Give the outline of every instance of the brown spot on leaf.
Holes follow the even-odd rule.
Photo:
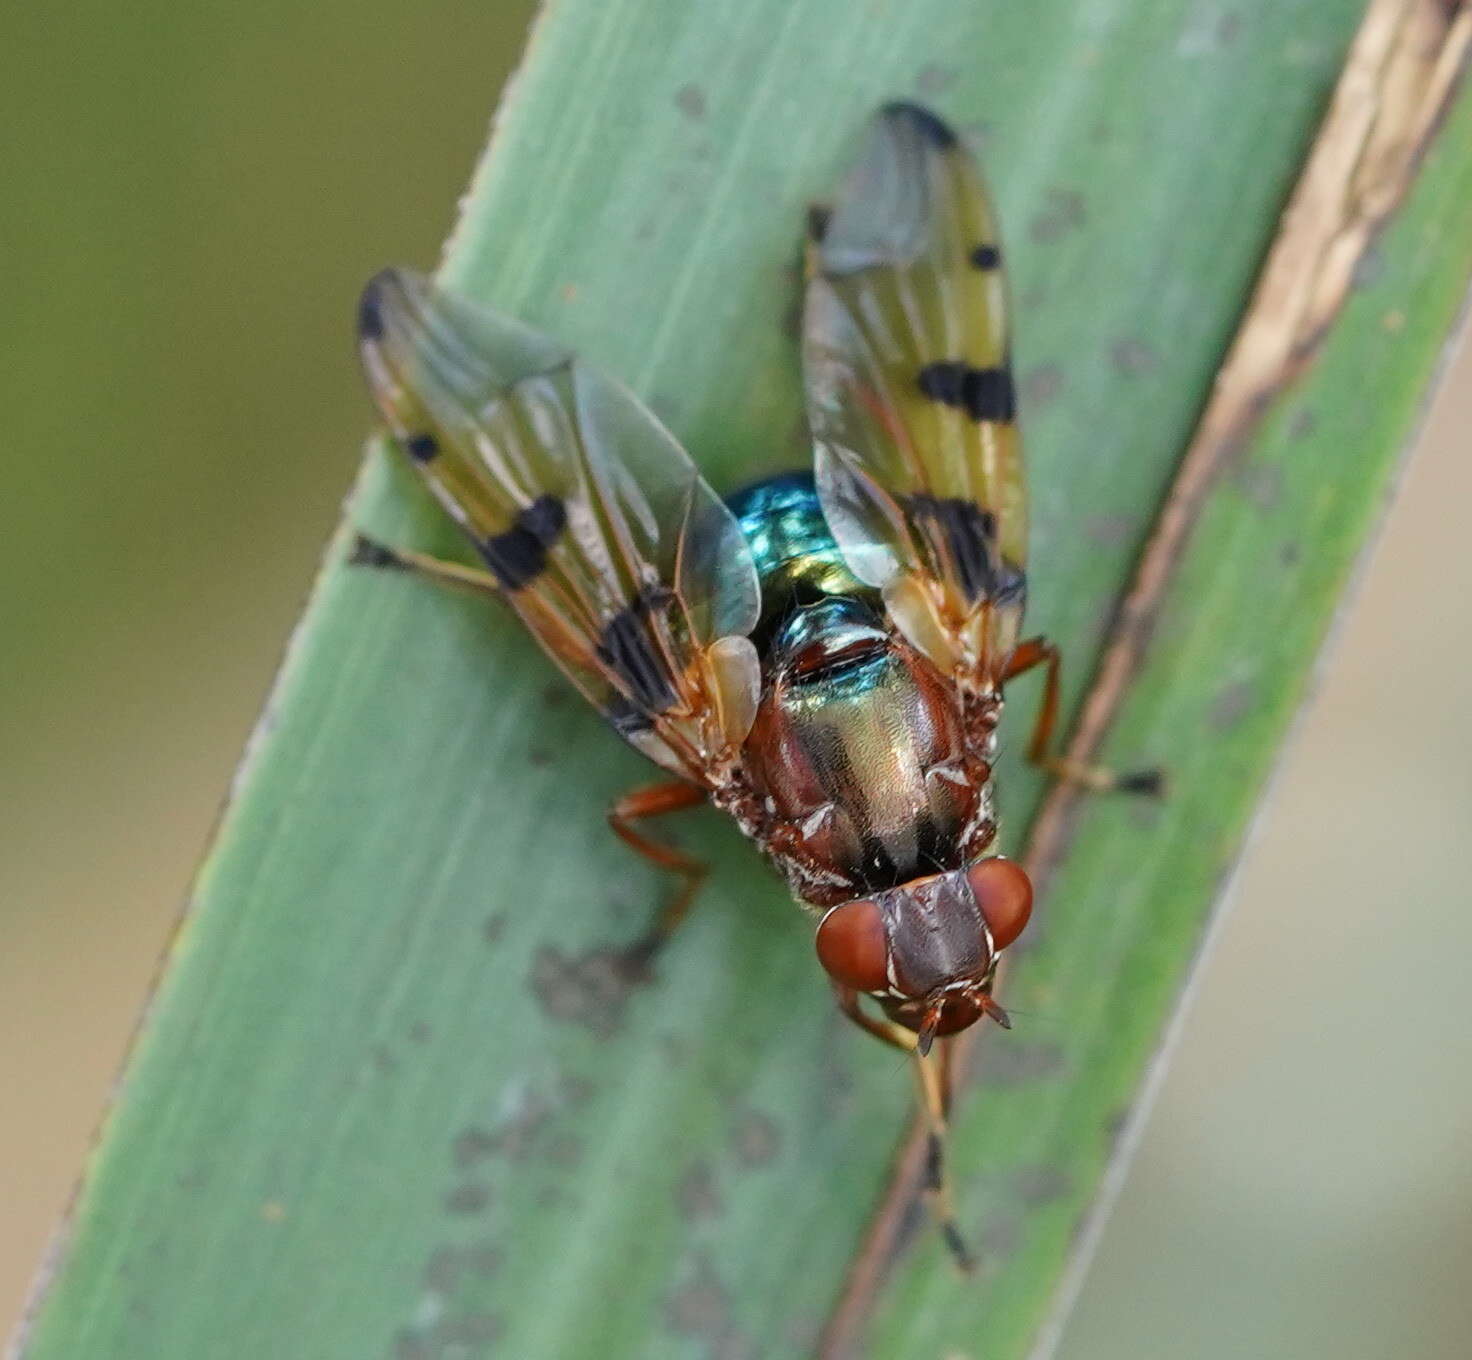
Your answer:
[[[1241,18],[1232,12],[1213,13],[1215,6],[1198,5],[1188,18],[1183,30],[1177,40],[1177,53],[1186,57],[1209,59],[1218,52],[1234,42],[1240,30]]]
[[[422,1278],[426,1287],[438,1293],[451,1293],[457,1286],[460,1279],[459,1248],[445,1247],[437,1250],[432,1254],[424,1269]]]
[[[402,1329],[394,1340],[394,1360],[447,1360],[451,1357],[479,1356],[485,1353],[484,1348],[493,1343],[502,1335],[503,1326],[498,1316],[487,1312],[471,1312],[443,1317],[425,1330]]]
[[[1315,431],[1317,424],[1317,417],[1311,409],[1302,408],[1294,412],[1288,423],[1286,432],[1290,439],[1301,439],[1310,435]]]
[[[1072,1179],[1060,1166],[1038,1165],[1021,1169],[1014,1178],[1014,1189],[1024,1204],[1030,1207],[1044,1205],[1066,1197],[1072,1190]]]
[[[478,1277],[487,1278],[494,1274],[500,1267],[502,1256],[500,1249],[489,1243],[480,1243],[468,1246],[462,1250],[463,1264],[467,1272]]]
[[[1107,514],[1101,513],[1084,516],[1081,523],[1084,534],[1093,542],[1108,546],[1115,546],[1130,542],[1135,534],[1135,518],[1127,513]]]
[[[567,954],[552,945],[539,950],[533,965],[531,987],[548,1018],[580,1024],[599,1037],[610,1037],[618,1031],[628,1001],[638,982],[625,956],[617,950],[606,948],[592,950],[580,955]]]
[[[732,1324],[730,1298],[709,1260],[703,1254],[697,1258],[689,1278],[666,1299],[665,1312],[669,1327],[678,1334],[703,1338],[709,1343],[709,1354],[713,1360],[740,1360],[752,1354],[752,1349]]]
[[[1081,225],[1085,218],[1084,200],[1079,192],[1060,188],[1052,188],[1046,192],[1043,208],[1031,219],[1028,229],[1030,239],[1039,244],[1046,244],[1056,240]]]
[[[674,103],[679,110],[688,117],[698,121],[705,117],[707,107],[705,94],[699,86],[693,83],[687,83],[677,90],[674,97]]]
[[[705,92],[700,86],[693,84],[681,85],[679,90],[674,91],[674,104],[686,118],[693,118],[698,123],[705,115]]]
[[[710,1352],[711,1360],[753,1360],[757,1353],[749,1342],[739,1333],[733,1330],[728,1333],[717,1341]]]
[[[767,1164],[776,1156],[780,1146],[781,1138],[779,1128],[770,1117],[758,1110],[747,1110],[739,1115],[731,1135],[732,1146],[738,1160],[745,1166],[755,1167]]]
[[[1153,350],[1141,340],[1130,338],[1116,340],[1111,346],[1109,353],[1111,365],[1117,373],[1129,377],[1139,376],[1153,371],[1159,362]]]
[[[1062,369],[1057,364],[1042,364],[1021,376],[1020,389],[1024,407],[1038,408],[1045,407],[1057,398],[1063,387],[1064,377]]]
[[[1045,284],[1039,283],[1022,292],[1017,301],[1017,309],[1019,313],[1031,313],[1040,311],[1044,309],[1049,299],[1049,293]]]
[[[952,68],[936,63],[928,63],[916,73],[916,91],[925,96],[934,96],[949,87],[956,78],[956,71]]]
[[[422,1278],[426,1287],[438,1293],[451,1293],[458,1285],[460,1278],[459,1249],[454,1247],[445,1247],[437,1250],[432,1254],[424,1269]]]
[[[978,1235],[975,1242],[975,1254],[979,1262],[994,1262],[1015,1254],[1021,1242],[1022,1236],[1019,1220],[1009,1215],[994,1215]]]
[[[593,1083],[585,1078],[577,1076],[567,1076],[562,1083],[562,1091],[568,1103],[574,1105],[583,1105],[593,1097],[596,1088]]]
[[[1129,1123],[1131,1114],[1131,1107],[1125,1106],[1113,1112],[1105,1121],[1104,1132],[1109,1155],[1111,1159],[1117,1154],[1120,1142]]]
[[[428,1043],[432,1037],[431,1027],[425,1021],[416,1021],[410,1026],[409,1037],[412,1042],[422,1045]]]
[[[577,1164],[582,1155],[582,1144],[574,1134],[564,1132],[556,1135],[549,1139],[546,1151],[547,1160],[554,1165],[563,1168],[571,1168]]]
[[[1254,462],[1245,462],[1236,469],[1235,478],[1243,493],[1252,504],[1264,511],[1274,510],[1281,500],[1283,480],[1283,470],[1275,464]]]
[[[723,1206],[709,1165],[702,1161],[695,1161],[689,1168],[676,1186],[676,1198],[683,1216],[690,1221],[713,1218],[722,1211]]]
[[[526,1158],[541,1139],[553,1114],[553,1105],[544,1097],[532,1091],[523,1097],[514,1112],[500,1125],[488,1134],[486,1145],[490,1152],[501,1154],[514,1162]]]
[[[393,1354],[396,1360],[436,1360],[437,1352],[431,1348],[431,1338],[426,1334],[402,1330],[395,1337]]]
[[[453,1139],[452,1152],[455,1165],[462,1169],[471,1167],[493,1155],[501,1146],[500,1138],[482,1127],[472,1125],[464,1129]]]
[[[480,1347],[495,1341],[501,1335],[502,1325],[497,1315],[487,1312],[472,1312],[445,1318],[437,1325],[436,1330],[442,1354],[452,1354],[472,1346]]]
[[[720,1331],[727,1323],[729,1308],[728,1296],[708,1263],[702,1258],[694,1276],[671,1295],[667,1307],[670,1324],[678,1332],[685,1334],[709,1334]]]
[[[487,1278],[494,1274],[501,1264],[502,1256],[500,1249],[488,1242],[466,1246],[447,1246],[434,1251],[424,1269],[423,1282],[427,1288],[442,1294],[451,1294],[466,1277]]]
[[[823,1058],[817,1094],[826,1113],[835,1120],[847,1120],[852,1113],[854,1084],[851,1065],[856,1047],[851,1023],[835,1008],[831,1008],[821,1037]]]
[[[482,934],[485,941],[490,944],[497,944],[504,936],[507,925],[505,913],[495,913],[486,918],[482,927]]]
[[[454,1187],[445,1197],[444,1204],[447,1212],[454,1214],[473,1214],[481,1212],[490,1203],[490,1192],[488,1187],[473,1182]]]
[[[1223,731],[1234,727],[1256,704],[1256,687],[1252,681],[1244,680],[1230,683],[1223,687],[1214,698],[1208,713],[1208,722],[1213,729]]]
[[[1007,1035],[1008,1041],[991,1044],[983,1057],[980,1070],[984,1084],[1006,1087],[1021,1086],[1053,1076],[1065,1068],[1066,1056],[1061,1046],[1052,1042],[1017,1042]]]

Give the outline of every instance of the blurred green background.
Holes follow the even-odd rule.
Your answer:
[[[8,1332],[71,1186],[198,856],[354,468],[368,416],[349,337],[358,283],[387,261],[432,267],[531,11],[521,0],[479,5],[144,3],[125,12],[86,1],[8,12],[0,55],[0,258],[5,266],[0,398],[8,422],[5,532],[0,535],[0,619],[6,691],[0,722],[0,1334]],[[1068,1356],[1462,1357],[1472,1334],[1472,1160],[1472,1030],[1465,1017],[1463,962],[1472,952],[1468,674],[1472,652],[1465,534],[1448,508],[1472,504],[1472,361],[1455,366],[1249,853],[1129,1175],[1061,1349]]]

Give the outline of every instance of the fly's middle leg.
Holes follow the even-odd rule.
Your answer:
[[[648,835],[635,825],[637,821],[698,806],[706,800],[705,790],[684,781],[671,781],[630,791],[617,800],[608,813],[609,826],[620,839],[657,866],[678,877],[679,882],[675,892],[659,910],[646,933],[628,949],[627,961],[640,971],[646,968],[685,918],[708,871],[707,863]]]

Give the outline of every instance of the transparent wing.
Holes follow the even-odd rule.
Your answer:
[[[882,591],[893,616],[912,641],[964,685],[990,687],[996,682],[1018,637],[1025,589],[1026,511],[998,234],[976,164],[949,128],[930,112],[913,104],[891,104],[881,111],[830,212],[815,221],[804,315],[804,368],[818,488],[826,517],[853,572]]]
[[[696,782],[710,784],[745,736],[756,700],[757,659],[747,635],[759,616],[759,590],[753,562],[735,519],[670,434],[629,391],[594,371],[553,340],[438,288],[422,276],[391,269],[369,282],[359,307],[360,348],[370,388],[394,436],[443,507],[463,529],[523,623],[611,724],[649,757]]]

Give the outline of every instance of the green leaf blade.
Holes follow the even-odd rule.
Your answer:
[[[339,535],[240,782],[96,1155],[60,1267],[25,1350],[30,1358],[255,1355],[802,1355],[810,1351],[884,1178],[910,1095],[903,1067],[835,1017],[801,918],[750,849],[712,813],[692,818],[684,841],[715,862],[711,887],[649,987],[628,988],[612,974],[610,953],[637,934],[662,885],[605,832],[601,809],[651,772],[585,712],[508,618],[483,605],[343,568]],[[854,24],[849,4],[560,2],[546,12],[447,256],[446,280],[559,336],[644,394],[722,489],[806,459],[791,316],[803,212],[829,188],[869,108],[897,92],[930,97],[978,140],[1001,208],[1019,312],[1018,349],[1037,523],[1033,622],[1064,643],[1075,696],[1203,398],[1358,19],[1359,4],[1251,5],[1228,36],[1187,3],[1043,8],[924,0]],[[873,1353],[1023,1354],[1047,1310],[1066,1251],[1190,958],[1468,274],[1466,100],[1414,205],[1301,399],[1318,422],[1308,435],[1285,409],[1203,522],[1151,664],[1112,738],[1112,757],[1166,761],[1175,793],[1161,808],[1091,807],[1007,989],[1027,1017],[1017,1033],[982,1045],[982,1090],[959,1111],[956,1172],[989,1272],[962,1286],[923,1235],[880,1302]],[[378,449],[352,499],[352,521],[391,541],[453,552],[453,535]],[[1007,842],[1017,845],[1042,788],[1011,751],[1003,767]],[[1331,486],[1304,451],[1354,451]],[[1398,307],[1412,320],[1396,334],[1380,318]],[[1019,692],[1012,745],[1033,701]]]

